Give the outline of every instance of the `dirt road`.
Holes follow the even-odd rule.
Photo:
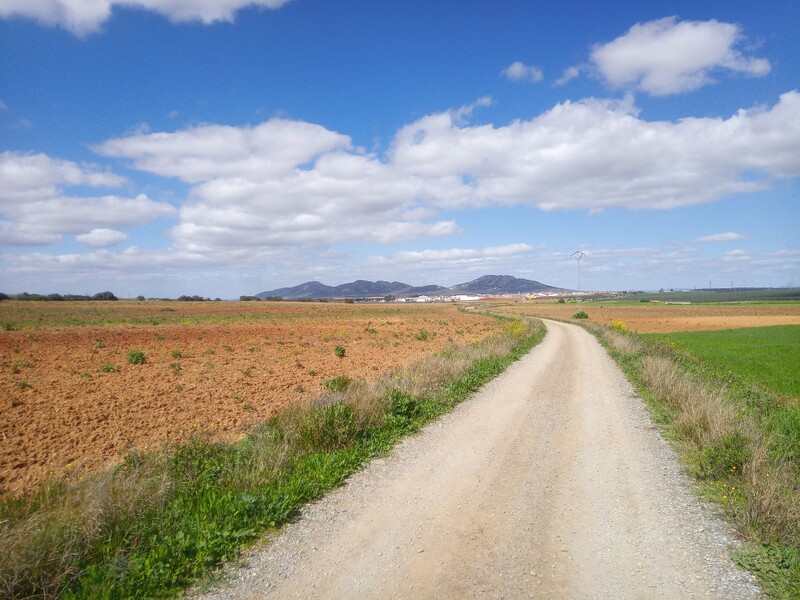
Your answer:
[[[546,341],[471,400],[353,478],[343,487],[312,507],[265,548],[247,557],[248,566],[208,598],[707,598],[751,598],[759,596],[748,575],[736,570],[727,557],[732,540],[725,527],[695,500],[669,446],[660,437],[626,380],[591,335],[575,326],[549,321]]]

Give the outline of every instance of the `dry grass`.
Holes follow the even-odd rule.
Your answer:
[[[594,330],[606,341],[611,349],[624,359],[639,358],[625,361],[627,368],[632,369],[659,404],[669,414],[670,426],[680,439],[682,453],[697,476],[708,482],[720,482],[724,491],[719,498],[741,533],[751,539],[795,546],[800,542],[800,487],[795,466],[789,460],[767,452],[773,441],[770,435],[754,416],[744,411],[742,407],[726,398],[725,389],[709,384],[682,368],[677,358],[665,347],[651,347],[636,336],[595,325]]]

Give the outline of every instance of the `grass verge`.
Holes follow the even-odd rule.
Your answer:
[[[395,442],[460,403],[536,345],[544,336],[544,327],[537,321],[522,322],[509,320],[504,334],[470,346],[459,347],[421,360],[403,371],[373,383],[352,382],[309,403],[286,411],[255,428],[242,442],[228,446],[200,437],[189,444],[150,454],[132,454],[114,471],[75,482],[51,482],[32,498],[4,499],[0,505],[0,598],[92,598],[171,597],[224,561],[234,558],[244,546],[291,519],[302,505],[338,485],[374,457],[385,453]]]
[[[748,543],[746,548],[733,554],[734,562],[756,574],[764,592],[775,598],[800,598],[800,411],[797,400],[758,386],[748,377],[735,375],[729,370],[721,371],[709,359],[690,354],[665,340],[632,334],[620,325],[616,327],[586,324],[606,346],[645,400],[655,420],[662,425],[697,480],[702,495],[720,507]],[[779,361],[781,357],[761,353],[761,360]]]

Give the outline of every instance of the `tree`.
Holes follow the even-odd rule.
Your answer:
[[[104,291],[96,294],[92,298],[93,300],[104,301],[115,301],[119,299],[111,292],[109,291]]]

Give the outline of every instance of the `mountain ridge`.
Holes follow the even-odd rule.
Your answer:
[[[440,295],[445,296],[459,295],[514,294],[550,291],[554,292],[567,290],[547,285],[537,281],[519,278],[508,275],[485,275],[474,280],[448,287],[436,285],[413,286],[402,282],[379,280],[374,282],[360,279],[355,281],[334,286],[329,286],[318,281],[311,281],[295,286],[279,288],[254,294],[258,298],[280,297],[286,300],[352,298],[387,296],[398,296]]]

